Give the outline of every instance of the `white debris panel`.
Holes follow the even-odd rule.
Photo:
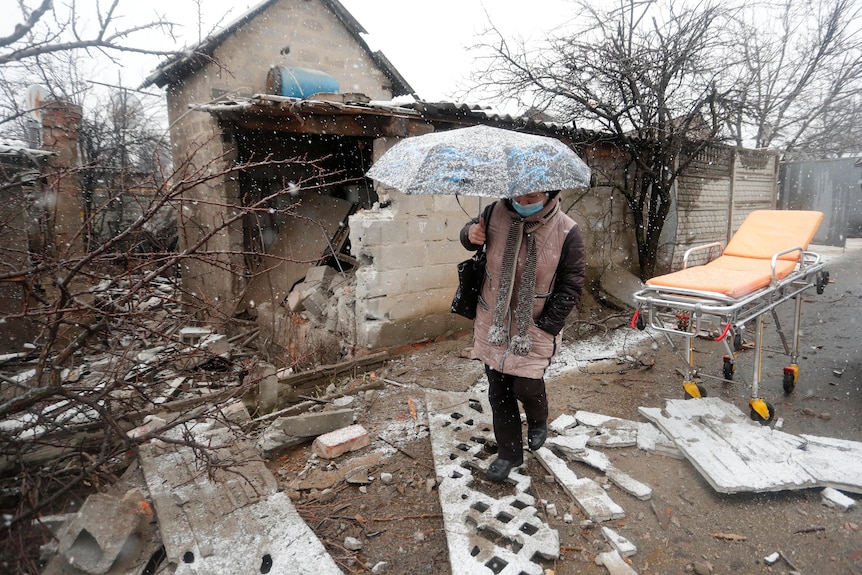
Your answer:
[[[805,435],[793,435],[764,426],[752,421],[738,408],[718,398],[703,397],[696,400],[669,400],[664,409],[640,407],[639,412],[653,422],[673,441],[716,491],[724,493],[761,492],[818,487],[828,487],[862,494],[862,443],[858,442]]]
[[[557,558],[560,552],[559,533],[543,522],[537,512],[535,499],[527,493],[532,480],[514,468],[508,479],[516,494],[496,499],[472,488],[473,473],[484,473],[494,456],[484,451],[485,442],[493,439],[490,407],[485,397],[466,393],[451,393],[426,391],[434,461],[438,476],[442,477],[439,491],[452,571],[461,575],[521,575],[543,575],[544,569],[533,557]]]
[[[168,561],[176,566],[175,575],[207,573],[288,573],[314,575],[342,574],[319,540],[298,514],[286,494],[277,491],[276,481],[261,459],[248,455],[256,453],[250,442],[237,441],[225,428],[207,436],[195,435],[195,441],[209,443],[212,449],[208,466],[189,446],[154,441],[140,447],[141,465],[157,515]],[[231,461],[229,469],[223,465]]]

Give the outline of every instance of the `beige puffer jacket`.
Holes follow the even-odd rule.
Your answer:
[[[560,348],[562,334],[553,335],[537,327],[534,322],[541,314],[554,286],[555,276],[565,239],[576,223],[560,210],[534,232],[537,250],[537,267],[533,319],[528,331],[532,344],[531,350],[527,356],[519,356],[509,351],[508,345],[495,346],[488,343],[488,332],[494,321],[494,308],[500,284],[501,268],[506,239],[511,221],[522,217],[499,203],[491,212],[490,221],[486,223],[486,246],[487,260],[485,281],[481,292],[474,325],[474,355],[492,368],[506,374],[537,379],[542,378],[553,357]],[[508,342],[517,334],[517,323],[515,315],[521,270],[526,258],[527,242],[523,241],[518,255],[514,287],[504,322]],[[526,218],[527,222],[541,219],[551,212],[558,198],[553,198],[539,214]]]

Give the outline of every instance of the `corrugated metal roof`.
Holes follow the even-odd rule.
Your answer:
[[[31,159],[35,161],[38,159],[43,159],[49,156],[56,155],[55,152],[38,149],[35,149],[23,146],[0,144],[0,156],[11,156]]]
[[[193,105],[192,108],[226,118],[235,114],[247,114],[263,117],[275,117],[292,114],[325,115],[357,115],[396,116],[433,123],[465,125],[486,124],[566,138],[580,142],[593,141],[599,138],[600,134],[578,128],[572,123],[538,121],[526,116],[514,116],[500,112],[490,107],[464,103],[448,102],[431,102],[419,100],[394,99],[390,101],[371,100],[360,94],[345,94],[319,95],[309,99],[303,99],[262,94],[246,98],[236,98],[213,103]]]

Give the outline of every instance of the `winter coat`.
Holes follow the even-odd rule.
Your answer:
[[[486,222],[486,250],[487,256],[486,275],[481,292],[474,325],[474,355],[492,368],[505,374],[537,379],[542,378],[553,357],[559,350],[562,339],[561,332],[571,311],[580,301],[585,276],[585,256],[583,243],[577,224],[560,210],[534,232],[538,255],[535,292],[532,314],[533,321],[527,330],[532,343],[529,355],[521,356],[512,353],[507,345],[494,346],[488,342],[488,332],[494,322],[494,307],[496,301],[507,234],[512,220],[520,220],[521,216],[511,208],[509,200],[501,200],[485,208],[482,216]],[[517,334],[515,314],[521,272],[526,256],[526,242],[522,242],[518,256],[513,290],[504,321],[508,341]],[[468,238],[469,226],[479,221],[475,219],[465,225],[460,234],[461,243],[468,250],[477,250],[481,247],[471,243]],[[560,197],[553,197],[540,213],[524,219],[528,222],[547,217]]]

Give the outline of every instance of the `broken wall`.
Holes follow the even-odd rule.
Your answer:
[[[456,264],[471,255],[461,245],[459,239],[460,230],[470,218],[478,216],[488,199],[439,195],[407,195],[382,185],[377,193],[392,200],[388,208],[358,212],[349,218],[352,253],[360,261],[356,273],[355,313],[357,349],[371,350],[430,340],[461,330],[469,330],[473,322],[451,313],[449,309],[457,280]],[[374,157],[378,157],[398,141],[395,137],[375,140]]]
[[[191,111],[188,107],[224,97],[265,93],[267,73],[271,67],[277,65],[313,68],[337,78],[341,92],[361,92],[374,99],[390,99],[392,95],[388,80],[340,20],[319,0],[282,0],[275,2],[224,40],[214,51],[214,62],[172,84],[168,89],[167,98],[174,166],[182,167],[176,178],[186,178],[196,173],[218,173],[228,168],[235,159],[235,142],[223,139],[216,119],[208,113]],[[241,220],[205,241],[205,248],[210,253],[207,260],[195,259],[186,261],[182,274],[184,286],[192,295],[212,304],[222,314],[230,314],[246,286],[242,273],[224,273],[225,269],[243,270],[243,229]],[[216,177],[185,192],[178,217],[179,249],[183,250],[195,245],[224,222],[231,206],[240,205],[238,179],[234,177]]]

